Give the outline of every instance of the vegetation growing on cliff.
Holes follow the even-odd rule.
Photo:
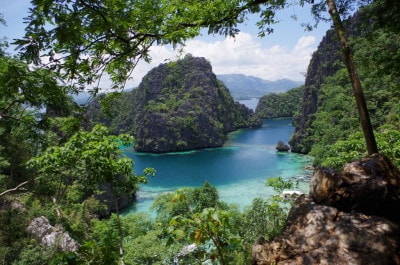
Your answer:
[[[246,107],[234,101],[226,87],[216,77],[213,73],[210,63],[203,58],[196,58],[186,54],[184,59],[160,65],[149,72],[143,79],[139,87],[131,92],[124,93],[119,97],[114,98],[108,95],[106,100],[102,99],[109,107],[104,109],[109,113],[100,113],[98,102],[94,102],[88,113],[94,123],[101,122],[109,126],[114,133],[129,132],[135,137],[135,149],[139,151],[154,152],[168,152],[220,146],[225,142],[226,133],[241,128],[261,126],[261,121]]]
[[[310,154],[316,157],[315,163],[327,166],[340,167],[343,163],[366,155],[366,150],[362,143],[362,138],[359,133],[360,129],[358,122],[359,118],[355,106],[355,101],[352,97],[349,80],[344,66],[339,59],[333,57],[330,65],[336,65],[337,70],[330,72],[329,76],[325,76],[323,83],[316,84],[317,75],[322,75],[317,69],[325,66],[321,63],[310,65],[306,85],[302,110],[295,119],[296,131],[291,141],[292,149],[302,152],[308,150]],[[358,73],[361,78],[368,107],[380,152],[386,154],[396,162],[399,158],[399,142],[394,136],[399,128],[399,114],[398,103],[400,99],[399,92],[398,66],[392,64],[398,56],[398,43],[399,36],[397,32],[389,32],[363,24],[365,14],[361,12],[348,21],[349,32],[353,33],[351,40],[354,50],[354,59],[358,66]],[[337,44],[332,40],[321,45],[314,55],[314,59],[322,52]],[[313,93],[316,100],[308,100],[305,96]],[[300,122],[307,117],[308,122],[303,124]],[[300,140],[296,137],[301,136]]]
[[[255,111],[257,116],[261,118],[268,118],[289,117],[293,117],[295,113],[299,110],[302,102],[302,96],[304,92],[304,86],[300,86],[300,87],[292,89],[286,92],[277,94],[275,93],[265,95],[261,97]]]

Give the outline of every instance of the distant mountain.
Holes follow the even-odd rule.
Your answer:
[[[297,87],[304,84],[304,82],[289,80],[291,79],[280,79],[273,81],[266,80],[256,77],[252,76],[248,76],[241,74],[225,74],[223,75],[217,75],[217,78],[222,81],[229,90],[233,98],[237,100],[256,98],[259,98],[267,94],[274,93],[286,92],[290,89]]]

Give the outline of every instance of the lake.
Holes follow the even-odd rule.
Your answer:
[[[280,176],[287,179],[296,176],[309,174],[304,167],[312,163],[312,158],[309,156],[291,153],[276,152],[275,146],[279,140],[284,142],[288,141],[294,129],[291,123],[292,118],[281,118],[283,119],[264,120],[263,128],[243,129],[230,133],[227,142],[223,147],[185,152],[158,154],[139,153],[129,149],[125,149],[124,153],[134,161],[134,171],[139,174],[147,167],[154,167],[157,172],[156,176],[149,178],[148,184],[142,185],[137,195],[137,203],[124,213],[148,211],[155,197],[165,192],[170,192],[182,187],[199,187],[206,181],[217,187],[221,200],[236,204],[241,208],[251,204],[252,200],[257,197],[267,197],[274,193],[272,188],[265,186],[266,178]]]

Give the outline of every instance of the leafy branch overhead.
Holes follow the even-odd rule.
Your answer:
[[[26,20],[27,25],[25,38],[15,41],[21,54],[25,59],[38,65],[44,65],[58,72],[79,86],[90,84],[98,88],[98,82],[105,73],[111,78],[114,88],[123,87],[139,60],[150,61],[149,50],[153,45],[165,44],[178,45],[189,39],[199,35],[201,28],[208,28],[209,34],[221,34],[233,36],[238,33],[237,24],[243,22],[247,14],[260,13],[262,19],[259,25],[262,34],[273,31],[267,25],[275,23],[274,17],[275,11],[284,7],[286,1],[252,1],[246,0],[226,1],[222,0],[214,1],[152,1],[131,0],[89,1],[85,0],[65,1],[43,0],[33,0],[33,5]]]

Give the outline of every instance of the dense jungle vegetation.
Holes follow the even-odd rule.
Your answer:
[[[363,23],[362,13],[352,18],[350,26],[358,28],[350,28],[349,32],[354,32],[350,40],[354,49],[354,58],[358,67],[358,74],[362,83],[379,151],[388,156],[400,167],[400,115],[399,58],[399,33],[388,32],[381,28],[377,29]],[[339,168],[346,162],[366,155],[365,142],[360,129],[359,120],[354,97],[352,95],[351,87],[345,67],[339,58],[333,63],[340,67],[333,75],[326,77],[318,92],[317,111],[311,115],[311,122],[308,129],[308,134],[303,141],[310,144],[311,149],[310,154],[314,156],[316,165]],[[303,115],[299,111],[296,115]],[[306,100],[303,104],[309,104]]]
[[[262,118],[270,118],[284,116],[294,116],[294,127],[301,127],[297,122],[307,116],[308,122],[303,126],[300,140],[294,140],[296,147],[293,151],[310,154],[315,157],[314,164],[340,169],[344,163],[367,155],[364,137],[361,131],[357,109],[346,67],[342,61],[338,40],[332,31],[327,34],[314,54],[307,73],[306,85],[280,94],[271,94],[261,97],[255,113]],[[353,56],[358,68],[358,74],[361,80],[379,151],[392,159],[396,165],[400,166],[400,146],[399,75],[399,33],[395,26],[390,30],[365,23],[370,16],[368,9],[357,13],[346,21],[346,27],[350,34],[350,41],[354,51]]]
[[[255,111],[257,115],[261,118],[268,118],[289,117],[293,117],[296,111],[299,110],[302,103],[302,97],[304,90],[304,86],[299,86],[301,87],[290,89],[289,91],[281,93],[273,93],[265,95],[260,98]]]
[[[289,205],[276,197],[255,200],[247,209],[241,210],[220,201],[215,187],[206,182],[202,187],[181,190],[160,196],[153,205],[155,217],[144,214],[120,215],[119,210],[123,201],[131,199],[139,185],[156,173],[151,167],[138,175],[134,174],[133,162],[121,155],[121,146],[132,145],[133,138],[128,134],[112,135],[107,127],[98,125],[87,131],[82,107],[74,103],[69,96],[91,86],[96,93],[99,87],[95,85],[104,73],[108,74],[115,88],[122,87],[138,60],[149,60],[148,50],[154,44],[178,44],[198,35],[201,28],[208,28],[210,33],[233,35],[237,32],[237,24],[243,22],[249,13],[260,13],[260,37],[272,32],[275,11],[286,7],[286,1],[130,1],[111,0],[103,3],[84,1],[44,1],[34,0],[28,21],[26,38],[16,41],[20,54],[13,56],[5,52],[6,42],[1,43],[0,63],[0,263],[5,264],[174,264],[198,264],[205,260],[227,264],[249,264],[251,258],[249,254],[250,246],[261,236],[268,239],[278,234],[284,225]],[[379,149],[399,163],[400,152],[399,61],[399,2],[387,0],[368,1],[372,7],[365,9],[368,15],[362,25],[370,25],[359,29],[362,34],[351,38],[355,59],[365,92]],[[311,154],[318,158],[317,163],[337,166],[343,161],[365,154],[365,148],[346,71],[340,67],[339,71],[325,80],[319,93],[318,112],[313,115],[307,141],[313,144]],[[80,246],[78,251],[64,251],[61,245],[46,246],[38,242],[26,229],[32,220],[44,215],[57,231],[66,231]],[[319,19],[326,6],[324,1],[312,1],[312,10]],[[292,186],[278,177],[268,181],[278,191]],[[337,1],[340,12],[350,11],[349,1]],[[49,62],[42,64],[39,57],[49,55]],[[303,5],[310,1],[298,1]]]

